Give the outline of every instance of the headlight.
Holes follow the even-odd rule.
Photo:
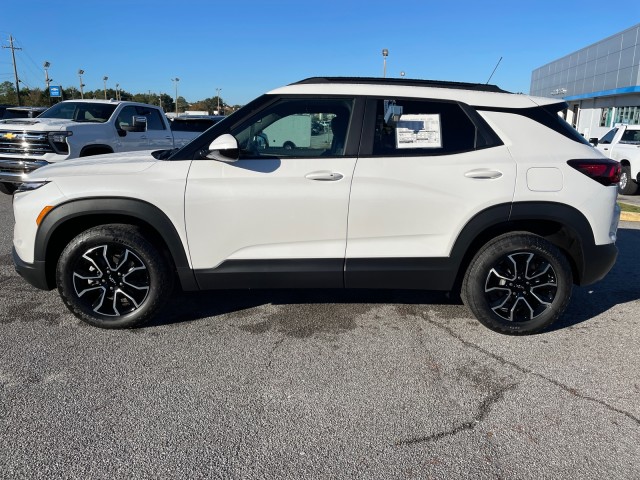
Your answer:
[[[51,143],[55,150],[59,153],[68,153],[69,151],[68,145],[66,141],[67,137],[72,136],[74,132],[70,131],[64,131],[60,132],[51,132],[48,136]]]
[[[16,193],[32,191],[37,189],[49,183],[49,181],[37,181],[35,182],[27,182],[23,183],[17,188]]]

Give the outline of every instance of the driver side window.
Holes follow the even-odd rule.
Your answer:
[[[338,99],[283,99],[263,110],[231,132],[238,141],[240,148],[240,158],[269,158],[343,156],[350,125],[354,99],[339,98]]]

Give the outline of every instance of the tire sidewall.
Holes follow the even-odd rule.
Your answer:
[[[548,327],[558,318],[565,309],[570,299],[573,282],[571,268],[565,256],[556,246],[536,235],[524,233],[515,233],[501,236],[490,242],[478,252],[472,261],[468,269],[463,282],[463,300],[481,323],[491,329],[497,332],[514,335],[535,333]],[[549,308],[537,317],[531,320],[523,322],[511,322],[498,316],[491,308],[484,290],[487,277],[491,269],[503,258],[514,253],[532,253],[543,258],[550,263],[556,274],[557,292]]]
[[[126,225],[120,226],[115,225],[96,227],[88,230],[75,237],[64,249],[58,261],[56,271],[56,278],[59,293],[67,307],[78,317],[87,323],[102,328],[125,328],[139,325],[147,320],[157,312],[160,303],[163,303],[172,286],[163,257],[152,244],[145,239],[135,228]],[[105,244],[126,247],[138,256],[145,266],[149,276],[149,292],[141,306],[128,314],[117,317],[102,315],[95,312],[77,296],[73,283],[73,272],[77,263],[88,250]]]

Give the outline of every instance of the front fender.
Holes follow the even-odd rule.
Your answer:
[[[34,246],[34,264],[45,263],[50,258],[50,254],[60,245],[55,245],[55,239],[63,234],[66,226],[79,223],[89,225],[117,221],[121,219],[134,219],[136,223],[146,224],[156,232],[164,241],[174,262],[182,287],[186,290],[196,290],[197,286],[188,259],[187,252],[175,227],[171,221],[163,211],[154,205],[138,199],[128,198],[101,197],[95,198],[74,200],[58,205],[45,216],[37,231]],[[46,268],[49,272],[50,265]]]

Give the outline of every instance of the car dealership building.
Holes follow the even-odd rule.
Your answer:
[[[627,29],[536,69],[532,73],[530,94],[545,97],[557,97],[565,100],[569,106],[565,117],[585,138],[600,137],[617,123],[640,125],[640,23]]]

